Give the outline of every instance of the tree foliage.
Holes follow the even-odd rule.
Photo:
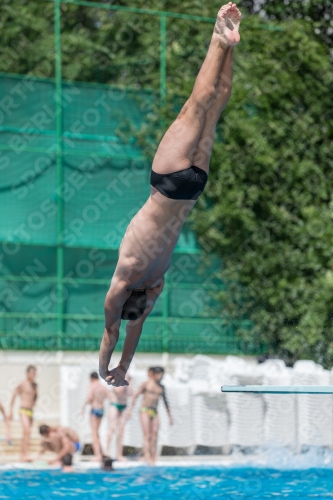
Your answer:
[[[120,84],[128,86],[159,88],[159,17],[75,5],[61,4],[62,71],[64,79],[70,80]],[[0,7],[0,71],[46,77],[53,77],[55,72],[53,2],[32,0],[2,0]],[[211,30],[211,24],[199,24],[192,21],[168,20],[168,45],[177,49],[179,40],[182,53],[180,55],[187,65],[186,69],[193,66],[191,56],[199,48],[199,56],[205,54],[205,36],[207,44]],[[137,0],[135,3],[120,1],[118,5],[128,5],[146,9],[179,11],[179,4],[174,0],[163,2],[157,0],[149,1]],[[215,14],[218,8],[203,9],[200,2],[187,1],[182,4],[182,12],[207,16]],[[181,42],[185,40],[189,42],[189,50],[185,49],[186,45]]]
[[[158,88],[159,38],[159,22],[157,18],[129,13],[76,5],[61,4],[62,22],[63,78],[70,80],[91,81]],[[0,4],[0,71],[47,77],[54,77],[54,4],[45,0],[2,0]],[[308,21],[313,33],[325,42],[327,47],[333,48],[333,2],[326,0],[285,0],[240,0],[238,3],[244,15],[256,13],[263,19],[281,21],[303,19]],[[189,67],[193,68],[196,61],[195,55],[201,56],[203,41],[208,40],[211,28],[209,24],[199,25],[192,21],[173,20],[168,22],[168,44],[174,46],[175,51],[179,50],[182,61],[186,65],[184,76],[187,77]],[[183,0],[180,9],[178,0],[118,0],[116,4],[148,9],[171,11],[214,18],[222,0],[213,0],[206,2],[199,0]],[[182,43],[186,39],[187,44]]]
[[[329,366],[333,355],[333,202],[331,194],[333,186],[333,151],[332,147],[333,119],[331,108],[333,93],[332,65],[327,55],[327,48],[313,34],[311,25],[304,21],[294,21],[277,25],[284,31],[267,31],[258,17],[253,16],[242,23],[242,44],[236,49],[234,86],[231,100],[218,125],[208,184],[192,215],[191,223],[210,261],[211,252],[216,252],[223,260],[223,267],[219,272],[227,287],[226,292],[220,293],[221,313],[232,321],[246,318],[252,320],[252,328],[238,332],[246,339],[266,344],[269,355],[279,355],[289,363],[301,358],[310,358]],[[177,71],[169,81],[168,103],[164,111],[164,118],[168,123],[175,117],[177,96],[190,94],[194,80],[182,78]],[[142,144],[148,143],[148,151],[152,154],[162,132],[160,111],[156,111],[143,133]]]
[[[278,0],[242,0],[243,9],[259,15],[246,17],[242,24],[242,42],[236,50],[234,86],[231,100],[218,126],[208,185],[193,214],[191,224],[208,256],[212,251],[222,257],[223,269],[217,270],[228,286],[226,292],[220,294],[221,312],[232,320],[247,318],[253,323],[251,330],[240,332],[245,338],[255,338],[258,343],[265,343],[269,353],[282,356],[289,361],[306,357],[329,365],[333,355],[333,204],[332,197],[333,179],[332,118],[333,76],[328,47],[331,43],[331,3],[324,0],[282,2]],[[63,79],[159,89],[159,21],[153,17],[62,4]],[[39,0],[2,0],[0,8],[0,71],[54,77],[53,3]],[[167,54],[167,102],[162,111],[158,105],[148,116],[138,139],[151,157],[166,126],[174,119],[181,104],[190,93],[197,73],[205,55],[212,29],[212,24],[180,20],[168,21]],[[221,4],[215,0],[208,2],[184,0],[180,12],[213,17]],[[118,4],[161,10],[179,11],[179,2],[152,0],[123,1]],[[283,29],[276,32],[268,27]]]
[[[249,10],[253,13],[259,12],[262,17],[267,19],[284,21],[302,19],[307,21],[311,24],[314,34],[326,44],[331,49],[333,49],[333,2],[330,0],[308,0],[304,1],[296,0],[287,0],[283,2],[280,0],[261,0],[257,2],[250,0]]]
[[[231,101],[220,123],[219,134],[224,139],[216,142],[211,166],[210,181],[193,219],[193,225],[205,245],[216,250],[224,262],[223,277],[228,284],[228,292],[221,296],[225,308],[232,318],[247,317],[253,321],[252,331],[242,333],[268,345],[268,353],[281,355],[289,362],[299,358],[311,358],[329,366],[333,355],[333,198],[333,151],[332,147],[333,119],[331,108],[333,93],[333,79],[332,66],[326,55],[326,48],[313,38],[310,27],[305,22],[295,21],[285,25],[286,32],[278,33],[262,32],[259,36],[243,34],[243,43],[236,51],[235,85]],[[252,19],[252,27],[259,21]]]

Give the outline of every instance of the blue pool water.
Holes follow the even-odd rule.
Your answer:
[[[326,499],[333,498],[333,469],[288,470],[284,471],[269,469],[239,468],[205,467],[196,466],[191,468],[177,467],[135,468],[105,473],[94,471],[64,474],[58,471],[6,471],[0,473],[0,499],[49,500],[71,499],[94,500],[120,499],[157,500],[200,500],[221,498],[225,500],[274,499]]]

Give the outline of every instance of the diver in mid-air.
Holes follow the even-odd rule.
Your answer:
[[[118,261],[105,302],[105,327],[100,349],[99,364],[100,375],[109,384],[116,386],[128,385],[125,376],[137,347],[145,320],[152,310],[164,287],[164,276],[168,268],[184,222],[206,185],[216,126],[221,113],[226,106],[231,94],[233,57],[234,48],[240,41],[239,30],[241,14],[235,4],[230,2],[219,10],[208,52],[198,75],[192,92],[176,119],[162,138],[153,161],[151,176],[151,194],[144,205],[130,222],[120,246]],[[123,350],[120,362],[117,367],[109,371],[109,362],[118,340],[121,319],[128,320]]]

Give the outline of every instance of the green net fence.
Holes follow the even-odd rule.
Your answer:
[[[54,2],[55,49],[55,78],[42,78],[4,73],[0,75],[1,110],[0,115],[0,202],[2,209],[0,229],[0,346],[4,349],[39,349],[98,350],[104,325],[103,304],[117,260],[118,248],[128,223],[147,198],[150,192],[149,179],[151,167],[131,137],[124,137],[119,131],[126,120],[138,127],[143,123],[151,102],[157,97],[155,92],[93,83],[62,81],[60,34],[60,1]],[[140,351],[203,353],[251,353],[255,349],[245,345],[235,336],[236,325],[229,322],[218,313],[219,309],[213,294],[224,286],[213,273],[221,263],[212,260],[212,270],[208,274],[193,233],[186,226],[180,237],[166,281],[166,286],[153,312],[146,322],[139,346]],[[160,97],[165,92],[163,46],[161,42]],[[124,335],[122,330],[117,349],[121,349]],[[165,24],[160,22],[161,38],[165,32]]]

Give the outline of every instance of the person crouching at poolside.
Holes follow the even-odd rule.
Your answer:
[[[44,424],[39,427],[39,431],[43,439],[41,445],[41,449],[36,459],[37,461],[45,451],[51,451],[56,453],[56,457],[48,461],[50,465],[61,465],[63,459],[67,454],[72,455],[80,450],[80,444],[78,434],[73,430],[62,426],[52,427]]]
[[[125,460],[123,456],[123,436],[125,424],[128,418],[127,403],[128,399],[132,394],[132,386],[130,377],[126,374],[125,379],[130,384],[126,386],[114,387],[111,393],[113,399],[110,404],[109,414],[110,424],[107,440],[107,451],[109,451],[113,435],[118,426],[117,453],[117,461]]]
[[[99,436],[99,430],[102,419],[104,415],[104,402],[106,398],[112,401],[112,396],[108,388],[101,383],[97,372],[92,372],[90,376],[90,385],[87,398],[82,409],[83,414],[86,405],[91,405],[90,421],[92,434],[92,446],[96,461],[102,461],[103,454]]]
[[[141,385],[133,397],[129,413],[130,414],[139,395],[143,395],[142,405],[140,409],[140,416],[144,439],[143,448],[143,460],[152,465],[156,463],[156,458],[157,439],[159,427],[159,420],[157,408],[160,397],[163,398],[167,411],[169,417],[170,425],[174,425],[166,397],[164,385],[160,384],[164,374],[164,369],[161,367],[153,367],[148,369],[148,380]]]

